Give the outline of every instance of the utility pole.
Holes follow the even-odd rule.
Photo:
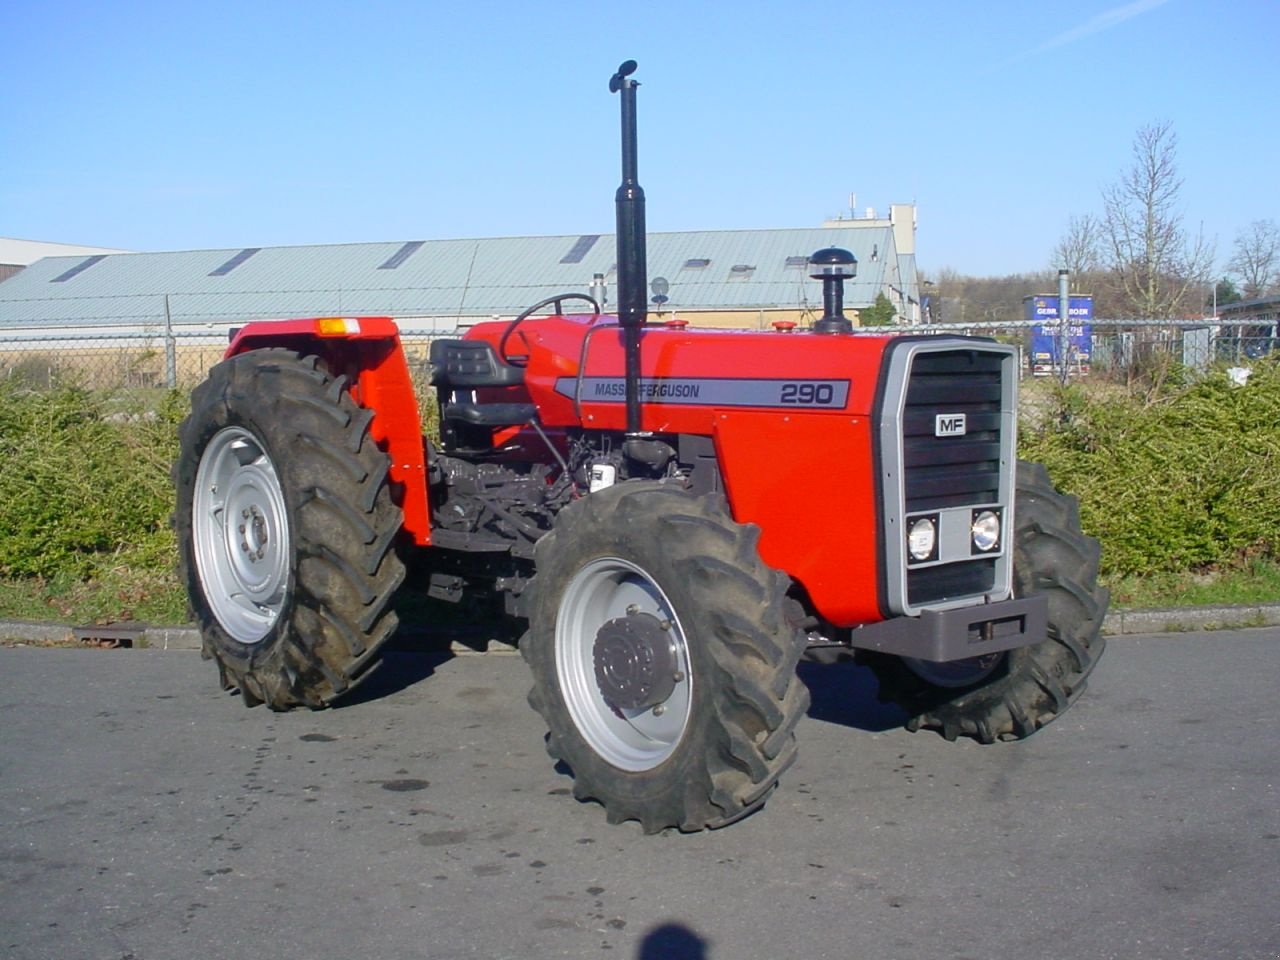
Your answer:
[[[1070,330],[1069,273],[1068,269],[1059,269],[1058,274],[1058,298],[1059,340],[1058,345],[1059,379],[1062,384],[1066,384],[1069,376]]]

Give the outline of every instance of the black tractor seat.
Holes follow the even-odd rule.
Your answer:
[[[499,427],[525,424],[536,416],[536,408],[532,403],[510,402],[485,403],[476,401],[476,389],[518,386],[524,383],[524,369],[503,362],[489,342],[482,340],[438,339],[431,342],[429,357],[432,384],[438,391],[442,424],[452,422],[479,427]]]

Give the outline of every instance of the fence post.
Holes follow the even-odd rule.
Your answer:
[[[1069,320],[1070,313],[1069,302],[1069,271],[1061,268],[1058,272],[1058,300],[1059,340],[1057,353],[1058,357],[1060,382],[1065,385],[1068,381],[1069,373],[1069,354],[1071,342]]]
[[[177,384],[176,357],[176,342],[173,332],[169,299],[169,295],[164,295],[165,344],[165,368],[166,388],[173,389]]]

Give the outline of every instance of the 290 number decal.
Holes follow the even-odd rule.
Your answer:
[[[806,383],[785,383],[781,385],[780,402],[786,404],[817,406],[829,406],[835,403],[835,393],[833,385],[829,383]]]

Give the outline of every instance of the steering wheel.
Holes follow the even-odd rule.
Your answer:
[[[501,360],[513,366],[527,366],[528,358],[523,356],[511,357],[507,355],[506,346],[516,329],[523,321],[548,305],[555,304],[557,314],[562,315],[561,302],[567,300],[580,300],[589,303],[593,309],[592,318],[599,317],[601,310],[599,303],[592,297],[584,293],[570,292],[546,298],[525,309],[512,320],[503,331],[498,344],[498,354]]]

